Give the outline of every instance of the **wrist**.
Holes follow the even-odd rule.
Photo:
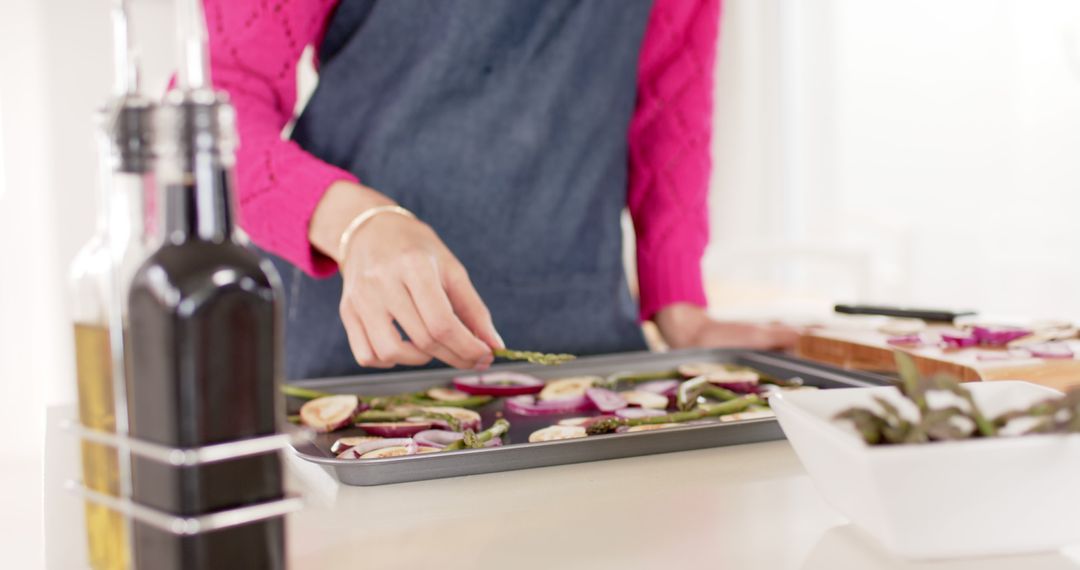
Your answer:
[[[683,348],[696,346],[700,332],[709,320],[706,310],[702,307],[694,304],[682,302],[665,306],[655,313],[653,320],[667,344],[672,348]]]
[[[382,194],[368,187],[348,181],[338,181],[331,185],[320,200],[309,223],[308,236],[309,241],[316,250],[340,263],[339,255],[342,236],[353,222],[365,212],[377,207],[397,205],[394,201]]]

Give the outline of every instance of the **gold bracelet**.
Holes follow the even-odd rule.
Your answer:
[[[361,226],[377,215],[384,213],[392,213],[415,219],[417,218],[412,212],[398,205],[385,205],[371,208],[364,211],[355,217],[346,228],[341,235],[338,250],[338,263],[345,261],[348,246],[351,241],[354,234]]]

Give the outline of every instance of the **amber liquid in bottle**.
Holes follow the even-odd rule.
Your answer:
[[[182,182],[164,184],[165,242],[136,272],[129,294],[129,335],[132,369],[128,387],[130,429],[132,437],[174,447],[191,448],[274,434],[281,407],[276,378],[281,338],[274,269],[236,240],[230,211],[230,171],[211,157],[201,155],[198,176],[181,176]],[[182,468],[135,456],[132,463],[133,499],[138,503],[176,515],[196,516],[278,499],[284,495],[279,453],[273,452]],[[199,570],[213,568],[255,568],[272,570],[284,567],[284,521],[279,517],[191,536],[176,536],[141,523],[134,524],[135,559],[138,568]]]
[[[103,325],[75,323],[75,332],[77,386],[79,401],[79,420],[86,427],[108,432],[115,431],[112,366],[109,329]],[[94,570],[122,570],[129,567],[127,526],[122,514],[99,504],[86,501],[85,510],[89,563]],[[83,483],[87,489],[117,497],[120,491],[117,449],[83,440],[81,444]]]

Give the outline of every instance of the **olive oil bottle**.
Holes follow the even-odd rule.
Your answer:
[[[119,326],[119,302],[114,275],[117,239],[109,232],[117,212],[126,209],[126,195],[116,183],[118,159],[115,132],[116,118],[122,114],[123,102],[119,101],[103,113],[99,132],[102,178],[100,183],[97,229],[94,235],[75,257],[70,272],[70,294],[73,314],[78,408],[78,419],[85,428],[110,433],[123,432],[126,425],[122,410],[118,422],[116,405],[116,388],[122,386],[123,361],[116,333]],[[93,570],[122,570],[130,567],[129,528],[124,515],[99,504],[87,502],[85,506],[85,521],[87,537],[87,561]],[[127,472],[116,448],[84,440],[81,444],[82,482],[88,490],[118,498],[126,495]]]
[[[156,155],[158,184],[163,193],[164,225],[161,245],[138,269],[131,284],[128,303],[131,370],[127,387],[130,434],[137,439],[171,447],[195,448],[276,434],[283,413],[278,384],[281,332],[278,279],[272,267],[239,241],[234,225],[231,189],[234,139],[234,114],[224,95],[200,85],[191,86],[182,85],[168,94],[158,109]],[[176,466],[137,456],[132,458],[132,501],[177,516],[200,516],[283,498],[282,469],[277,451],[197,465]],[[134,556],[138,568],[170,569],[255,568],[271,570],[284,567],[284,520],[279,517],[182,537],[136,521],[134,525]]]

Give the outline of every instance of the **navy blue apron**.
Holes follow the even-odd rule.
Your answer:
[[[635,103],[638,56],[652,0],[343,0],[332,18],[320,54],[320,83],[294,128],[293,139],[315,156],[354,173],[360,180],[397,201],[433,227],[466,268],[508,346],[522,349],[587,354],[640,350],[646,347],[623,270],[620,216],[626,202],[628,167],[628,127]],[[289,379],[359,373],[339,317],[340,277],[314,280],[287,262],[274,258],[286,286],[286,366]]]

